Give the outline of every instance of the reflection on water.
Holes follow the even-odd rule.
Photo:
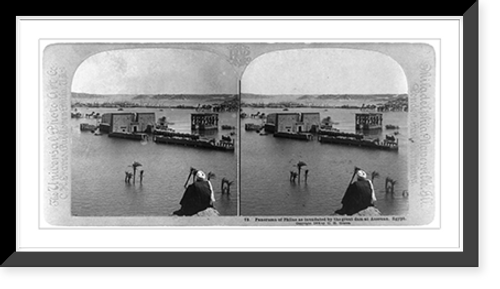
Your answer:
[[[246,118],[242,121],[241,144],[241,201],[242,215],[329,215],[341,207],[341,199],[351,179],[355,166],[362,168],[370,175],[372,171],[379,172],[379,177],[374,180],[378,209],[385,215],[397,215],[406,214],[408,210],[408,199],[402,196],[402,191],[408,189],[407,158],[407,112],[389,112],[384,114],[384,124],[398,125],[399,152],[394,152],[320,143],[315,139],[309,142],[289,139],[275,138],[271,134],[265,135],[243,130],[245,123],[262,123],[260,118]],[[289,112],[320,112],[322,118],[330,117],[332,121],[339,124],[333,126],[343,131],[354,133],[355,110],[341,109],[332,109],[328,110],[307,108],[289,109]],[[301,182],[290,182],[290,171],[298,171],[296,164],[301,160],[307,165],[301,168]],[[385,177],[397,180],[394,195],[385,195]],[[260,113],[281,112],[281,109],[259,108]],[[391,134],[395,131],[382,129],[375,136],[382,138],[386,134]],[[250,115],[255,114],[257,109],[245,108],[244,112]],[[307,183],[303,180],[305,168],[309,170]]]
[[[382,134],[383,129],[374,129],[372,130],[355,130],[355,133],[360,134],[362,134],[369,137],[380,137]]]

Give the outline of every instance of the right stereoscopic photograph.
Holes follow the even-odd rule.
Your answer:
[[[412,196],[426,186],[433,192],[433,160],[435,51],[431,45],[420,43],[332,43],[326,44],[304,44],[294,49],[286,45],[275,44],[273,50],[252,59],[241,75],[240,147],[241,193],[241,216],[407,216],[411,210]],[[422,219],[432,218],[432,213]]]

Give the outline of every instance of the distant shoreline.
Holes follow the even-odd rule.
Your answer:
[[[147,104],[119,102],[120,103],[88,103],[78,102],[70,104],[72,108],[140,108],[153,108],[164,109],[162,108],[171,109],[173,108],[178,109],[197,109],[198,107],[193,105],[189,105],[183,104],[176,105],[156,104],[155,105]],[[266,104],[260,103],[243,103],[239,106],[242,108],[270,108],[281,109],[285,108],[289,109],[298,108],[316,108],[320,109],[331,108],[336,108],[359,109],[363,106],[353,105],[326,105],[324,104],[320,105],[308,104],[304,104],[291,102],[283,104],[270,103]]]
[[[260,108],[283,109],[308,108],[325,109],[361,109],[365,108],[368,110],[377,108],[375,106],[351,105],[347,104],[339,105],[333,105],[323,104],[319,105],[315,104],[304,104],[292,102],[288,103],[266,103],[268,104],[260,103],[241,103],[240,108]],[[166,109],[198,109],[198,106],[182,104],[177,105],[155,104],[155,105],[135,103],[86,103],[78,102],[71,104],[71,108],[117,108],[115,109],[124,108],[143,108]],[[396,104],[392,104],[388,102],[384,105],[394,108],[388,111],[406,111],[404,108],[408,106],[407,101]],[[233,109],[230,111],[235,111],[238,109]]]
[[[378,107],[384,107],[384,111],[407,111],[408,105],[408,94],[376,94],[372,95],[342,94],[335,95],[331,94],[315,95],[293,95],[293,99],[291,95],[269,95],[269,96],[249,94],[242,93],[241,102],[237,99],[237,95],[232,94],[204,95],[192,95],[188,94],[180,95],[96,95],[77,93],[72,93],[72,108],[82,107],[101,108],[130,108],[139,107],[144,108],[173,109],[191,109],[206,108],[212,106],[221,106],[230,107],[229,111],[238,111],[237,106],[244,108],[268,108],[285,109],[302,108],[333,109],[337,108],[350,109],[359,109],[374,110]],[[331,104],[332,101],[344,102],[344,104]],[[345,101],[354,101],[355,103],[346,104]],[[377,100],[380,101],[376,105],[372,103]],[[268,99],[267,103],[259,100]],[[255,100],[250,102],[247,100]]]
[[[178,109],[195,110],[198,108],[196,106],[188,105],[148,105],[134,104],[123,106],[125,105],[101,104],[80,104],[72,104],[71,108],[130,108],[142,108],[165,109]],[[362,109],[362,106],[354,105],[341,105],[337,106],[327,105],[304,105],[286,106],[278,107],[272,104],[242,104],[240,108],[256,108],[279,109],[285,109],[283,108],[292,109],[308,108],[323,109]]]

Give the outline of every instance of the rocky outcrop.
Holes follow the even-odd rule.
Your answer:
[[[209,217],[220,216],[220,213],[214,208],[208,208],[195,214],[190,216],[182,215],[180,216],[174,213],[170,216],[187,217]]]
[[[198,213],[192,216],[205,217],[209,217],[220,216],[220,214],[216,209],[212,208],[207,208],[206,210],[198,212]]]
[[[368,207],[368,208],[357,213],[352,216],[378,216],[382,215],[381,213],[377,208],[373,207]]]
[[[379,216],[383,214],[376,208],[374,207],[368,207],[368,208],[357,213],[352,215],[353,216]],[[334,216],[338,216],[340,215],[335,213]]]

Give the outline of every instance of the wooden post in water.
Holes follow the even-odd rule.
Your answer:
[[[397,181],[392,179],[392,178],[387,177],[386,180],[385,186],[386,190],[386,194],[389,193],[394,194],[394,188]]]
[[[230,186],[231,186],[233,182],[228,180],[229,179],[223,178],[222,177],[221,184],[221,192],[223,195],[226,191],[228,195],[229,193],[230,195]]]

